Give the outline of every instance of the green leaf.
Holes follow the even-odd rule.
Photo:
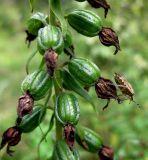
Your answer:
[[[67,23],[65,19],[61,9],[60,0],[50,0],[50,6],[52,11],[58,19],[60,21],[63,34],[65,37],[65,35],[67,31]]]
[[[96,106],[94,104],[91,97],[90,96],[86,90],[80,85],[78,81],[76,81],[74,77],[66,70],[65,69],[62,73],[63,77],[63,84],[66,89],[71,90],[72,90],[81,96],[86,100],[92,105],[94,110],[95,110],[96,113],[97,111]]]
[[[29,0],[31,11],[32,13],[34,9],[33,6],[34,0]]]

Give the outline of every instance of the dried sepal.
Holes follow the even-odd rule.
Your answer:
[[[135,94],[134,91],[133,87],[132,86],[127,80],[125,77],[118,73],[115,73],[114,78],[117,85],[120,90],[124,96],[137,104],[137,106],[141,107],[140,106],[139,104],[135,102],[133,98]],[[125,100],[127,99],[122,99]]]
[[[114,54],[117,54],[118,51],[122,49],[120,49],[119,41],[118,37],[116,33],[113,29],[107,27],[103,27],[101,31],[99,33],[99,38],[101,43],[106,46],[115,46],[116,50],[115,50]]]
[[[100,77],[96,83],[95,86],[95,88],[98,98],[105,99],[107,99],[107,103],[103,108],[103,110],[108,107],[110,100],[110,99],[114,99],[118,101],[119,104],[120,102],[120,100],[117,94],[117,90],[116,87],[112,81],[108,79],[106,79],[102,77]]]
[[[19,118],[21,118],[27,114],[31,113],[33,108],[34,101],[32,97],[29,93],[26,93],[26,94],[20,97],[18,102],[17,113]]]
[[[52,77],[54,73],[54,71],[57,65],[58,55],[56,52],[51,49],[50,49],[45,52],[45,56],[44,57],[48,72]]]
[[[17,145],[20,141],[21,139],[21,133],[17,127],[15,126],[13,127],[11,127],[6,130],[3,134],[1,143],[0,148],[1,150],[6,144],[7,146],[7,153],[11,156],[13,155],[11,154],[15,151],[10,150],[10,147],[13,146]]]
[[[114,78],[116,83],[121,91],[123,95],[127,96],[132,100],[133,100],[134,92],[134,90],[131,84],[127,81],[125,77],[124,77],[120,74],[119,73],[115,73]]]
[[[108,4],[106,0],[87,0],[92,7],[96,8],[100,8],[100,7],[104,8],[105,12],[105,19],[108,13],[108,10],[111,9],[110,5]]]
[[[70,149],[73,150],[75,139],[75,127],[74,126],[70,124],[66,124],[64,127],[64,132],[65,140]]]
[[[98,154],[100,159],[98,160],[113,160],[114,158],[114,154],[113,149],[107,146],[104,146],[100,149]]]

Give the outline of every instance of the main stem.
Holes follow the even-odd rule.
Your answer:
[[[56,119],[56,141],[63,139],[62,138],[62,127]],[[52,25],[56,25],[56,21],[55,16],[51,8],[51,0],[49,0],[50,14],[50,24]],[[56,80],[56,76],[55,78],[56,75],[54,75],[54,85],[56,98],[59,94],[61,89],[60,89],[55,80]]]

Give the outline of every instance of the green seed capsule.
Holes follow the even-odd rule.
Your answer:
[[[99,16],[92,12],[87,10],[76,10],[72,11],[72,12],[68,14],[67,19],[69,23],[75,30],[81,34],[86,36],[91,37],[97,36],[100,31],[101,31],[102,27],[102,21]]]
[[[59,27],[54,26],[50,25],[49,25],[45,27],[40,29],[38,33],[37,43],[38,45],[38,49],[41,54],[44,54],[46,50],[51,49],[55,51],[55,52],[59,54],[63,51],[64,45],[64,43],[62,33]]]
[[[66,143],[62,140],[63,141],[58,141],[56,145],[55,144],[54,157],[53,155],[54,158],[52,159],[57,160],[79,160],[79,155],[77,150],[75,149],[72,151],[71,151]]]
[[[86,150],[93,153],[97,153],[99,150],[100,149],[101,149],[103,145],[102,138],[96,133],[90,129],[85,127],[77,127],[76,130],[76,140],[78,143],[80,145]]]
[[[21,85],[21,89],[25,94],[25,92],[29,92],[30,95],[36,100],[42,99],[46,94],[49,89],[51,89],[52,85],[52,79],[49,74],[46,71],[42,70],[38,70],[40,71],[36,71],[29,75],[25,78]]]
[[[76,125],[78,123],[80,111],[78,102],[76,98],[73,94],[69,93],[63,93],[61,94],[57,97],[55,109],[55,115],[57,119],[61,124],[66,125],[64,124],[69,124]]]
[[[97,81],[100,76],[100,69],[96,66],[97,65],[87,59],[81,58],[75,58],[73,59],[69,62],[68,67],[70,72],[73,76],[74,77],[83,85],[88,87],[92,85]]]
[[[27,22],[27,29],[30,34],[37,36],[38,34],[38,30],[43,27],[44,27],[44,23],[45,24],[48,17],[48,16],[43,14],[43,13],[38,12],[33,15],[31,17]]]
[[[39,125],[42,121],[44,117],[46,112],[46,108],[42,105],[38,104],[39,105],[35,105],[33,109],[32,113],[28,114],[22,118],[22,120],[18,127],[19,127],[20,131],[24,133],[27,133],[33,131],[36,127],[40,126]]]

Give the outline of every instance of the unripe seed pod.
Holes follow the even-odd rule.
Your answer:
[[[38,12],[34,14],[33,14],[29,20],[27,22],[27,31],[31,34],[37,36],[38,34],[38,30],[43,27],[44,27],[44,23],[45,24],[48,17],[48,16],[43,14],[43,13]]]
[[[53,157],[55,157],[52,159],[57,160],[79,160],[79,155],[76,149],[75,149],[72,151],[71,151],[66,143],[62,140],[63,141],[58,141],[55,146],[54,155]]]
[[[37,105],[35,105],[33,109],[32,113],[29,114],[23,117],[18,127],[21,132],[26,133],[33,131],[36,127],[38,127],[43,120],[46,112],[46,109],[43,105],[39,104]]]
[[[33,72],[34,73],[28,75],[24,80],[21,85],[21,89],[25,94],[25,92],[29,92],[29,94],[35,99],[33,100],[38,100],[43,98],[46,94],[49,89],[51,89],[52,85],[52,79],[48,73],[44,70],[40,70]]]
[[[90,37],[92,37],[97,36],[100,31],[101,31],[102,27],[102,21],[100,17],[94,13],[90,11],[86,10],[75,10],[73,11],[67,15],[67,18],[68,22],[71,26],[72,27],[78,32],[83,35]]]
[[[59,27],[54,26],[50,25],[49,25],[45,27],[40,29],[38,33],[38,40],[37,38],[38,49],[41,54],[44,54],[46,50],[51,49],[55,51],[57,51],[55,52],[59,54],[63,51],[64,45],[62,33]]]
[[[56,102],[55,111],[55,115],[57,119],[61,124],[66,125],[64,124],[69,124],[76,125],[78,123],[80,112],[79,105],[77,99],[73,94],[69,93],[61,93],[57,98]]]
[[[90,129],[85,127],[80,127],[80,126],[76,128],[76,140],[80,146],[81,146],[86,150],[93,153],[98,153],[98,151],[102,148],[103,144],[102,138],[97,134],[97,133]]]
[[[100,76],[100,70],[97,66],[97,65],[87,59],[83,58],[75,58],[73,59],[69,62],[68,67],[70,72],[79,82],[85,86],[89,87],[89,86],[93,85],[97,81]]]

